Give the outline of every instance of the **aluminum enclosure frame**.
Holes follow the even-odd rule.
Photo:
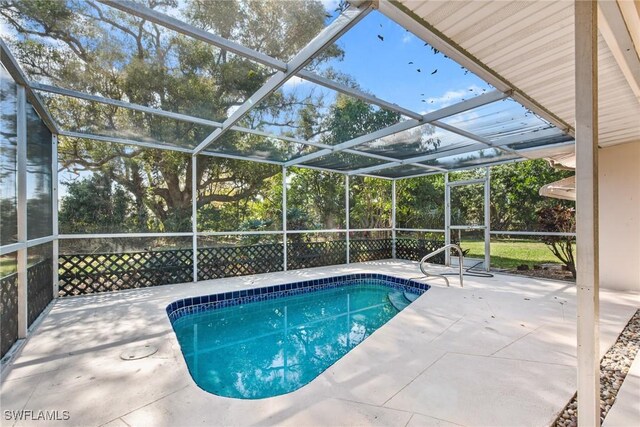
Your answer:
[[[146,19],[194,38],[229,50],[245,57],[274,68],[279,71],[223,123],[201,118],[29,81],[5,43],[0,39],[1,61],[16,82],[18,89],[18,152],[17,156],[18,242],[0,247],[0,255],[17,254],[19,308],[19,338],[27,337],[27,254],[29,248],[45,243],[53,242],[53,264],[52,291],[54,298],[58,296],[58,267],[59,241],[73,239],[100,239],[150,237],[191,237],[193,254],[193,282],[198,281],[198,238],[208,236],[241,235],[281,235],[283,240],[283,270],[287,269],[287,239],[289,235],[305,233],[314,234],[345,233],[347,262],[351,262],[349,250],[350,234],[356,232],[390,232],[393,241],[392,256],[396,256],[395,240],[399,231],[444,232],[446,244],[449,238],[450,222],[450,197],[445,195],[445,230],[399,228],[396,220],[397,196],[396,181],[420,176],[444,173],[447,182],[449,171],[471,169],[467,167],[448,169],[425,165],[420,162],[438,158],[442,153],[421,154],[405,160],[398,160],[387,156],[355,150],[359,145],[422,125],[429,124],[457,134],[477,143],[450,151],[443,154],[464,153],[482,148],[493,147],[507,151],[513,151],[478,135],[447,125],[441,119],[512,96],[517,102],[523,95],[496,84],[499,89],[426,114],[420,114],[369,94],[337,83],[302,68],[325,48],[354,26],[379,3],[380,11],[392,19],[394,15],[387,1],[367,2],[348,8],[343,18],[326,28],[287,64],[132,2],[99,0],[104,4]],[[58,213],[58,137],[79,138],[148,148],[181,152],[191,155],[192,191],[192,232],[161,233],[59,234]],[[295,76],[406,116],[408,120],[334,146],[237,126],[237,122],[261,100],[273,93],[289,79]],[[281,165],[283,174],[282,230],[268,231],[198,231],[197,207],[197,167],[198,155],[202,155]],[[62,130],[50,114],[38,92],[46,92],[115,106],[216,128],[213,132],[194,148],[189,148]],[[344,229],[287,230],[287,175],[292,167],[299,167],[344,175],[346,214]],[[51,235],[27,240],[26,191],[26,103],[28,99],[45,124],[52,131],[52,212],[53,230]],[[352,229],[350,222],[350,188],[351,176],[363,176],[392,181],[392,207],[390,228]],[[207,147],[225,132],[230,130],[253,134],[318,148],[317,152],[287,161],[279,161],[206,151]],[[304,164],[314,159],[337,152],[341,152],[386,161],[381,165],[344,171]],[[374,175],[371,173],[400,165],[412,165],[425,169],[424,173],[395,178]],[[549,233],[507,232],[492,231],[487,223],[484,237],[497,234],[530,235],[549,235]],[[490,198],[485,196],[485,212]],[[490,178],[487,173],[486,188]]]
[[[28,81],[6,45],[1,43],[2,61],[12,72],[15,80],[25,86],[39,113],[53,132],[64,136],[97,140],[160,149],[285,165],[307,167],[304,163],[327,154],[343,151],[352,154],[389,162],[370,168],[353,169],[347,172],[351,175],[363,175],[401,165],[411,165],[435,172],[447,172],[443,168],[421,164],[439,153],[419,155],[403,160],[352,149],[358,145],[423,124],[428,123],[480,143],[484,147],[494,147],[506,152],[523,155],[506,147],[506,143],[498,144],[474,134],[443,123],[439,119],[485,104],[486,100],[496,95],[495,101],[512,95],[518,101],[522,96],[498,81],[492,75],[477,67],[469,68],[497,87],[498,91],[477,96],[461,103],[423,115],[302,69],[311,60],[326,47],[356,25],[358,21],[375,8],[391,19],[398,22],[419,37],[437,47],[444,47],[447,54],[454,59],[461,55],[453,55],[449,46],[441,46],[441,41],[431,33],[420,31],[401,17],[401,7],[384,0],[378,2],[355,1],[331,24],[322,31],[288,63],[281,61],[218,36],[157,11],[127,0],[99,0],[105,5],[165,27],[182,34],[229,51],[278,70],[266,83],[223,123],[183,114],[166,111],[47,85]],[[258,101],[271,94],[293,76],[300,77],[334,90],[396,112],[410,118],[410,120],[353,140],[332,146],[235,126],[236,122],[254,107]],[[36,91],[43,91],[117,106],[208,126],[216,129],[193,149],[156,143],[137,141],[76,132],[61,131],[44,106]],[[321,149],[311,154],[283,162],[246,156],[204,151],[206,147],[227,130],[239,131],[316,147]],[[538,109],[546,119],[563,126],[570,134],[572,129],[557,121],[544,111]],[[346,172],[325,168],[325,170],[338,173]]]

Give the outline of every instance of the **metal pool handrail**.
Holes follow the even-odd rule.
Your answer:
[[[430,273],[425,270],[425,264],[428,259],[450,248],[454,249],[458,252],[459,262],[459,270],[460,286],[463,287],[463,254],[461,248],[456,244],[448,244],[424,256],[421,260],[419,266],[422,273],[427,277],[435,277],[444,279],[447,285],[450,286],[448,278],[446,276],[438,274]]]

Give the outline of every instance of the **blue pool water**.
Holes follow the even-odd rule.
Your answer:
[[[409,301],[403,298],[404,290],[391,287],[378,280],[361,280],[356,283],[335,284],[328,288],[260,301],[230,305],[183,314],[173,320],[173,326],[191,375],[196,383],[204,390],[222,396],[247,399],[265,398],[291,392],[308,383],[397,314]],[[414,295],[422,293],[425,289],[414,289]]]

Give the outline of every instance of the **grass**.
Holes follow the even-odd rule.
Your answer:
[[[0,258],[0,277],[4,277],[13,273],[16,271],[16,260],[14,257],[6,256],[8,257],[4,257]]]
[[[499,268],[514,269],[519,265],[526,264],[531,268],[534,264],[551,263],[555,263],[559,264],[560,262],[552,253],[545,243],[528,240],[506,239],[492,239],[490,248],[491,252],[491,267]],[[463,240],[461,246],[464,250],[469,249],[467,256],[475,258],[484,258],[484,241],[467,241]]]
[[[17,259],[15,255],[9,255],[0,257],[0,279],[14,273],[17,272]],[[40,256],[34,255],[28,255],[27,266],[29,267],[34,264],[41,261]]]

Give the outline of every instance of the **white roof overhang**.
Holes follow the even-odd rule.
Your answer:
[[[390,2],[382,0],[379,5],[382,11],[445,53],[501,90],[513,89],[517,100],[547,119],[559,121],[572,129],[575,120],[574,71],[574,1],[492,1],[402,0]],[[599,146],[603,147],[640,140],[640,3],[632,0],[600,0],[599,5]]]

